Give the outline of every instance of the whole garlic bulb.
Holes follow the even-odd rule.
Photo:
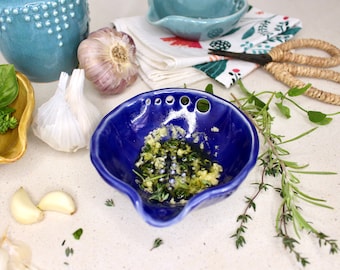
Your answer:
[[[101,118],[101,114],[97,107],[88,100],[84,95],[84,87],[85,77],[84,70],[80,69],[74,69],[70,79],[68,73],[61,72],[57,89],[52,97],[46,102],[39,107],[32,123],[32,128],[35,135],[54,149],[59,151],[70,152],[75,152],[80,149],[89,147],[91,137]]]
[[[78,47],[78,59],[80,68],[85,69],[85,74],[87,79],[92,82],[98,91],[103,94],[116,94],[121,92],[134,82],[136,81],[138,74],[138,66],[136,63],[136,48],[133,39],[128,34],[114,30],[114,28],[106,27],[90,33],[87,39],[83,40]]]

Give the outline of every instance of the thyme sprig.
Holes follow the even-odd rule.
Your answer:
[[[324,200],[309,195],[305,193],[299,188],[300,178],[300,174],[311,174],[326,175],[335,174],[334,172],[310,171],[305,170],[308,164],[301,165],[296,162],[288,160],[290,153],[283,145],[300,139],[316,130],[317,126],[289,140],[283,140],[284,136],[276,134],[272,130],[274,118],[270,112],[274,101],[277,109],[287,118],[291,118],[290,107],[285,104],[290,103],[306,114],[309,120],[314,123],[320,125],[324,125],[329,124],[332,120],[331,116],[335,115],[340,113],[327,114],[317,111],[310,111],[305,109],[291,98],[303,94],[310,86],[309,84],[302,88],[292,88],[287,93],[266,91],[257,94],[249,92],[245,87],[241,81],[238,82],[240,88],[245,95],[245,98],[238,99],[233,95],[233,101],[249,118],[253,122],[263,139],[263,149],[258,158],[259,164],[262,168],[262,174],[259,183],[254,183],[257,187],[255,194],[250,197],[246,196],[246,206],[244,210],[237,218],[238,226],[235,232],[231,237],[235,239],[236,248],[239,248],[246,244],[245,235],[247,228],[246,224],[252,219],[250,210],[256,211],[256,205],[255,201],[262,192],[270,188],[278,193],[281,199],[281,203],[277,212],[275,228],[277,235],[282,241],[284,247],[297,258],[296,259],[303,267],[310,263],[307,257],[304,257],[297,249],[297,245],[301,243],[296,239],[301,239],[300,231],[304,230],[313,235],[317,238],[320,246],[329,246],[331,255],[338,252],[339,248],[336,241],[314,227],[303,215],[299,203],[303,201],[316,206],[333,209]],[[266,176],[269,176],[280,179],[280,184],[276,188],[274,184],[266,183]],[[268,100],[265,102],[258,97],[264,94],[269,96]],[[296,235],[292,236],[291,230]]]

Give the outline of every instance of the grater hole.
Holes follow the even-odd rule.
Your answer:
[[[172,105],[174,102],[175,98],[172,96],[170,95],[166,97],[165,102],[170,105]]]
[[[162,102],[161,98],[156,98],[155,101],[155,105],[159,105],[163,103]]]
[[[210,103],[207,99],[200,98],[197,102],[196,104],[196,108],[199,112],[204,113],[208,112],[210,109],[211,104]]]
[[[190,102],[190,101],[189,97],[185,96],[182,96],[180,100],[180,103],[184,106],[188,105]]]

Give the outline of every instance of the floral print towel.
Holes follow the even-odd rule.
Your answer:
[[[231,32],[224,36],[216,39],[205,41],[190,41],[179,38],[175,36],[165,29],[151,25],[146,20],[146,18],[141,16],[115,19],[113,22],[117,30],[126,32],[134,39],[137,49],[137,58],[140,65],[140,74],[143,80],[152,88],[173,87],[186,85],[205,79],[207,75],[229,88],[236,80],[244,77],[258,67],[255,64],[233,59],[227,59],[223,57],[208,54],[209,48],[220,49],[236,52],[246,52],[255,54],[268,52],[272,48],[292,38],[302,28],[300,20],[284,15],[279,15],[268,13],[254,7],[250,7],[248,11]]]

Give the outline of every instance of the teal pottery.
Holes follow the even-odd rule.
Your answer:
[[[77,53],[77,49],[80,42],[87,37],[89,30],[89,10],[87,0],[0,0],[0,50],[5,59],[10,63],[14,64],[17,70],[25,74],[31,81],[38,82],[47,82],[54,81],[58,79],[62,71],[69,73],[78,66]]]
[[[149,9],[147,15],[147,19],[151,24],[168,30],[178,37],[189,40],[208,40],[223,36],[232,30],[248,9],[248,4],[247,0],[163,0],[148,0]]]

